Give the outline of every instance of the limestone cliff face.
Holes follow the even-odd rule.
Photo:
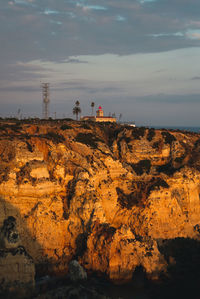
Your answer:
[[[2,227],[0,231],[0,285],[1,283],[0,292],[0,297],[8,297],[2,294],[5,290],[15,293],[15,296],[19,295],[21,299],[22,298],[26,298],[29,293],[33,290],[35,283],[35,266],[33,261],[31,257],[27,253],[24,247],[20,245],[20,237],[18,232],[16,228],[16,219],[12,216],[10,216],[6,219],[5,219]]]
[[[162,272],[166,270],[167,262],[157,246],[163,240],[180,237],[187,238],[199,239],[200,227],[200,201],[199,197],[200,187],[200,135],[186,132],[135,128],[113,124],[92,124],[80,122],[64,122],[60,123],[51,121],[51,123],[19,124],[1,122],[0,131],[0,227],[9,216],[15,217],[22,244],[34,261],[38,272],[52,272],[61,273],[67,271],[69,261],[75,258],[90,272],[95,271],[108,275],[112,280],[121,282],[129,280],[137,266],[142,266],[150,277],[155,278]]]

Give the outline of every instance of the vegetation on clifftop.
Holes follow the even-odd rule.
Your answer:
[[[140,160],[139,162],[134,164],[135,163],[130,164],[133,169],[137,175],[143,175],[141,174],[145,173],[149,174],[151,167],[151,161],[147,159],[143,159],[145,160]]]
[[[98,147],[98,142],[102,142],[103,141],[91,133],[78,133],[75,139],[76,142],[79,142],[89,146],[95,149]]]

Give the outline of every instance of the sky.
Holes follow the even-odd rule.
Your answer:
[[[72,111],[75,102],[79,100],[83,115],[91,115],[91,102],[95,102],[95,108],[101,105],[106,115],[115,113],[117,117],[122,114],[121,121],[134,121],[139,126],[200,126],[200,0],[195,0],[55,0],[0,0],[0,117],[42,117],[42,83],[46,82],[50,83],[50,116],[58,118],[73,117]]]

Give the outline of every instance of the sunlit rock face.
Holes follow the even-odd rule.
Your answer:
[[[0,123],[0,227],[8,217],[16,218],[16,226],[21,239],[21,243],[35,262],[38,274],[49,273],[64,273],[68,271],[68,263],[75,258],[89,273],[96,272],[104,274],[114,281],[121,283],[130,280],[136,268],[142,266],[148,277],[157,279],[162,271],[166,271],[168,262],[160,251],[158,245],[162,240],[178,238],[176,237],[199,239],[200,227],[200,202],[199,198],[200,184],[200,156],[199,151],[200,143],[198,134],[185,132],[136,128],[114,124],[102,124],[67,121],[35,123]]]

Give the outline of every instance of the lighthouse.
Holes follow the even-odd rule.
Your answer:
[[[104,115],[104,114],[103,110],[101,106],[99,106],[98,110],[96,112],[96,116],[99,117],[103,117]]]
[[[99,106],[97,111],[96,112],[96,116],[85,116],[81,117],[81,120],[86,121],[90,120],[88,121],[103,122],[116,122],[116,117],[106,116],[104,116],[104,112],[102,106]]]

